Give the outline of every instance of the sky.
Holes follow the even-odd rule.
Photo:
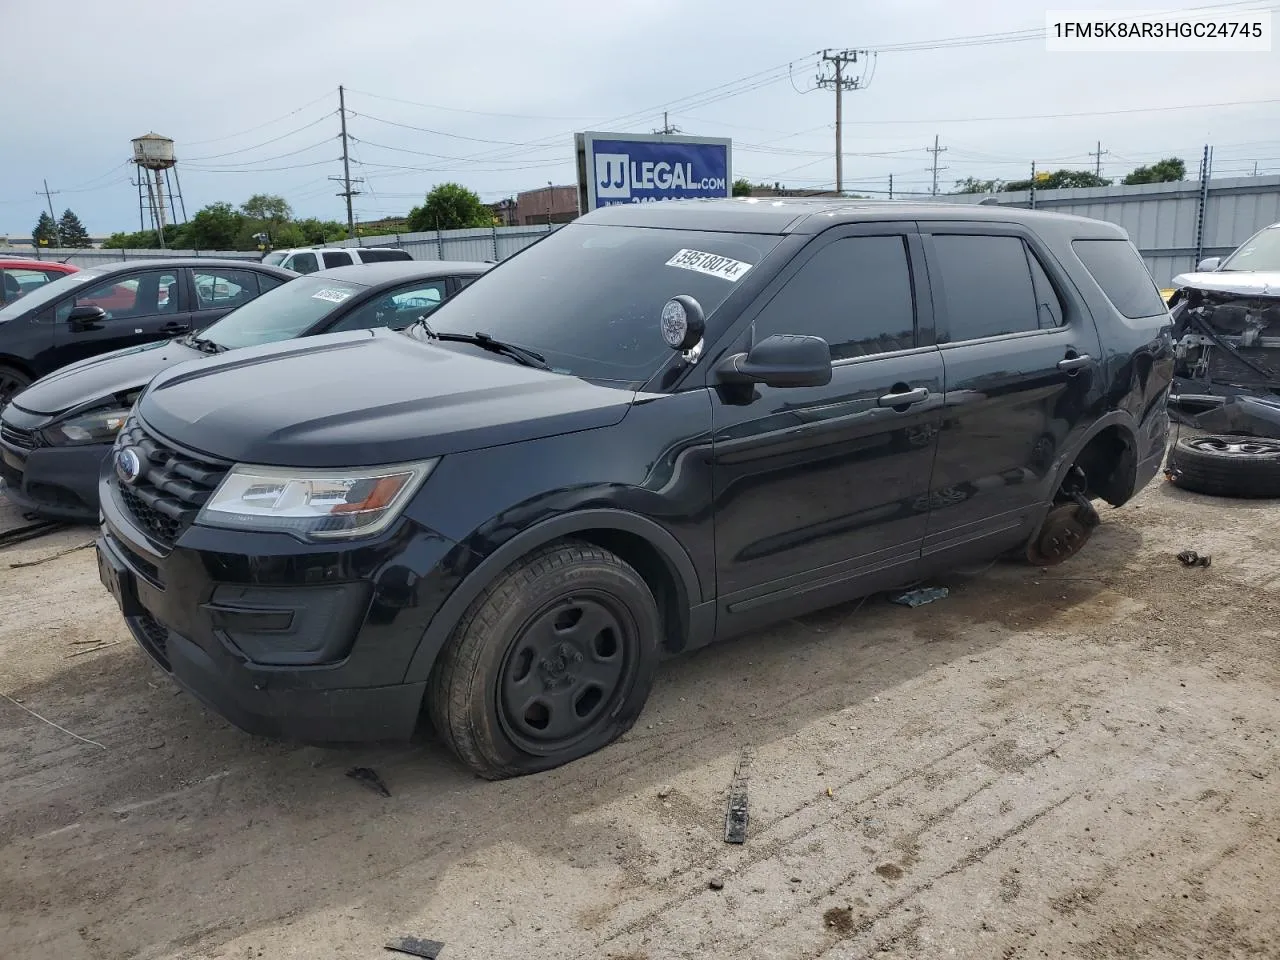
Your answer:
[[[238,204],[254,193],[282,194],[297,215],[345,220],[340,184],[338,86],[344,85],[359,221],[406,213],[436,182],[459,181],[491,202],[540,185],[574,183],[573,132],[585,130],[650,134],[667,119],[686,134],[733,138],[733,176],[796,187],[834,186],[834,94],[814,87],[818,53],[823,49],[868,51],[857,67],[865,82],[844,97],[844,177],[847,191],[885,191],[892,173],[896,193],[930,190],[933,138],[938,137],[939,190],[964,177],[1024,179],[1032,168],[1093,168],[1099,141],[1103,176],[1117,176],[1166,156],[1183,157],[1193,178],[1205,143],[1214,145],[1214,176],[1280,172],[1280,47],[1268,53],[1064,53],[1045,50],[1045,6],[1024,0],[987,0],[983,6],[946,0],[733,0],[588,3],[584,0],[340,0],[219,0],[217,4],[152,0],[61,0],[55,4],[0,0],[7,93],[0,116],[0,235],[28,236],[51,191],[56,215],[70,206],[93,235],[139,229],[137,190],[131,183],[130,140],[152,130],[173,139],[186,212],[219,200]],[[1280,2],[1058,0],[1050,9],[1280,10]],[[13,79],[33,78],[24,93]]]

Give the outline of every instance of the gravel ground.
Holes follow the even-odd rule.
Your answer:
[[[98,580],[91,550],[14,568],[86,542],[91,532],[75,529],[0,552],[0,691],[64,729],[53,728],[0,697],[0,956],[7,958],[390,958],[382,944],[404,934],[445,941],[442,958],[742,958],[1223,958],[1279,956],[1280,785],[1280,505],[1197,498],[1156,481],[1130,506],[1108,512],[1085,553],[1050,572],[1001,563],[941,579],[951,597],[913,610],[876,600],[849,604],[667,663],[642,722],[616,746],[565,768],[522,780],[488,784],[468,776],[432,741],[331,751],[247,738],[176,690],[135,649]],[[723,843],[725,796],[742,759],[751,816],[745,845]],[[392,794],[388,799],[344,774],[355,765],[375,768]],[[1185,547],[1213,555],[1211,567],[1184,569],[1173,556]]]

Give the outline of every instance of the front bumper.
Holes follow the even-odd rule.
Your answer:
[[[238,727],[251,734],[314,743],[406,739],[415,731],[426,685],[426,678],[406,679],[410,665],[442,587],[443,561],[453,543],[406,520],[378,542],[355,545],[307,545],[288,536],[189,527],[170,549],[159,546],[133,524],[120,505],[110,471],[102,471],[102,521],[96,546],[101,580],[115,598],[139,647],[181,687]]]
[[[0,441],[0,491],[21,510],[52,519],[83,523],[96,523],[99,514],[98,491],[98,477],[103,461],[111,451],[110,444],[23,449]]]

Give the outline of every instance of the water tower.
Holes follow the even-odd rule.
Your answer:
[[[165,246],[164,231],[166,223],[176,223],[178,219],[178,207],[182,207],[182,219],[185,223],[185,208],[177,175],[173,140],[152,132],[132,140],[133,155],[132,161],[139,169],[137,184],[139,193],[140,229],[146,230],[144,209],[149,211],[152,228],[156,230],[161,249]],[[176,190],[171,187],[169,177],[171,169]]]

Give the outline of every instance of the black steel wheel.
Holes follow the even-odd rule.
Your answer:
[[[606,746],[635,724],[651,689],[658,658],[662,622],[652,592],[641,576],[613,553],[588,543],[569,541],[546,548],[508,567],[474,602],[437,660],[429,686],[427,709],[436,730],[458,757],[481,777],[500,779],[557,767]]]
[[[0,365],[0,410],[31,383],[30,379],[14,368],[4,365]]]
[[[1226,435],[1207,435],[1178,439],[1170,453],[1167,470],[1171,482],[1183,489],[1216,496],[1243,498],[1280,498],[1280,440],[1261,437]]]

